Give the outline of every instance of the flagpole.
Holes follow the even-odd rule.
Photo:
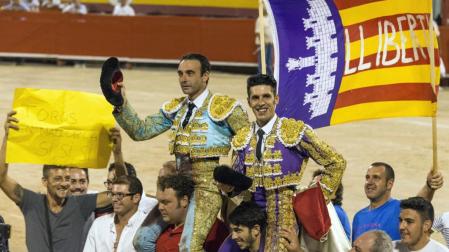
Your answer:
[[[261,72],[262,74],[266,74],[266,64],[265,45],[265,37],[264,33],[265,28],[264,21],[263,4],[263,0],[259,0],[259,26],[259,32],[260,52],[260,56]]]
[[[435,97],[437,97],[436,82],[435,69],[435,65],[434,42],[434,35],[433,14],[432,1],[430,1],[431,5],[431,9],[429,21],[429,49],[430,67],[431,71],[430,76],[431,81],[432,89],[434,93]],[[438,159],[437,136],[437,113],[438,103],[436,100],[435,110],[432,116],[432,138],[433,160],[432,173],[438,172]]]

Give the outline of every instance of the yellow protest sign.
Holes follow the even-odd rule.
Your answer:
[[[21,88],[15,90],[13,109],[17,112],[16,117],[19,121],[20,131],[10,130],[7,146],[7,163],[16,163],[51,164],[78,167],[99,168],[106,167],[111,151],[108,130],[114,126],[115,122],[111,114],[112,106],[108,104],[102,96],[96,94],[74,91]]]

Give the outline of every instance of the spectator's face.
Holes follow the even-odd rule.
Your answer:
[[[367,232],[358,237],[354,242],[352,249],[351,248],[350,252],[370,252],[372,247],[373,247],[375,240],[374,236],[368,232]]]
[[[76,168],[71,168],[70,171],[71,182],[70,191],[72,195],[82,195],[87,193],[89,182],[87,178],[87,175],[84,170]]]
[[[137,210],[138,205],[140,198],[139,199],[139,194],[130,195],[129,189],[129,185],[119,184],[114,184],[112,185],[111,194],[112,200],[114,213],[120,216],[122,216],[126,215],[126,214],[134,211]]]
[[[61,168],[59,169],[50,169],[48,174],[48,178],[43,178],[43,181],[44,185],[47,189],[47,193],[56,199],[62,199],[66,197],[68,195],[70,187],[70,180],[71,178],[70,173],[70,169],[66,168]]]
[[[263,126],[271,120],[275,114],[275,108],[279,101],[279,97],[274,95],[273,91],[271,86],[267,85],[257,85],[250,88],[248,100],[249,105],[251,108],[256,118],[256,120],[259,126]]]
[[[255,227],[251,228],[251,229],[245,226],[239,225],[235,225],[231,223],[230,225],[231,231],[231,237],[237,244],[241,250],[250,249],[248,248],[253,248],[254,245],[256,241],[256,235],[257,229],[255,229]]]
[[[399,220],[399,226],[401,238],[401,242],[409,248],[412,248],[418,244],[421,243],[428,238],[426,234],[427,230],[430,230],[432,224],[430,220],[424,221],[422,219],[418,212],[412,209],[401,209]]]
[[[188,202],[189,202],[187,196],[185,196],[179,200],[176,196],[176,192],[171,188],[166,188],[164,191],[158,190],[156,194],[157,199],[159,203],[159,208],[162,217],[165,222],[172,224],[178,224],[183,222],[185,218],[187,212]]]
[[[206,88],[207,84],[207,81],[209,77],[209,73],[207,72],[201,75],[201,63],[196,60],[182,60],[178,67],[178,76],[180,85],[183,93],[189,96],[190,99],[194,99],[200,95]]]
[[[112,170],[108,172],[107,180],[104,183],[107,190],[107,191],[111,191],[112,189],[112,183],[116,178],[115,174],[115,170]]]
[[[373,166],[368,169],[365,178],[365,193],[368,199],[372,202],[376,202],[384,197],[388,191],[390,191],[393,185],[392,179],[387,182],[386,177],[385,168],[382,166]]]

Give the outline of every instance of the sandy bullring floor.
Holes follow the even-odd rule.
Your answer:
[[[395,169],[397,178],[393,190],[393,196],[397,198],[412,196],[424,185],[426,174],[432,165],[431,118],[396,118],[358,122],[319,129],[317,131],[319,135],[344,155],[348,163],[343,180],[345,188],[343,205],[351,220],[357,210],[368,205],[363,190],[365,170],[373,161],[384,161],[391,164]],[[101,93],[98,83],[100,68],[79,68],[69,67],[0,65],[0,119],[2,126],[6,114],[11,108],[14,89],[20,87],[67,89]],[[157,111],[163,102],[173,97],[182,95],[177,80],[176,70],[172,68],[149,68],[125,70],[125,82],[127,86],[129,100],[142,117]],[[147,192],[153,194],[155,190],[155,184],[157,172],[163,162],[172,159],[168,154],[167,135],[165,134],[152,140],[143,142],[134,142],[125,135],[123,148],[125,159],[134,164]],[[446,177],[446,185],[436,193],[433,201],[437,214],[449,210],[449,172],[449,90],[441,90],[439,98],[438,128],[439,158],[440,169]],[[11,251],[26,251],[23,216],[18,207],[0,191],[0,213],[12,227]],[[246,92],[245,85],[247,76],[243,75],[214,72],[211,76],[210,87],[211,91],[227,94],[239,99],[247,106],[245,100]],[[9,175],[18,181],[23,187],[38,191],[45,191],[40,182],[41,172],[41,165],[23,165],[11,164]],[[90,189],[100,191],[104,189],[103,183],[107,170],[90,170],[91,181]],[[308,168],[307,183],[311,172],[317,166],[311,161]],[[3,137],[3,126],[0,131]],[[229,161],[223,159],[223,164]]]

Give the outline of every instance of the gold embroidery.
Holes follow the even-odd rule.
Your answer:
[[[196,147],[191,149],[190,153],[190,157],[193,158],[215,157],[220,156],[227,156],[230,149],[230,146],[225,146],[223,147],[210,147],[198,148]]]
[[[228,117],[230,115],[237,104],[237,102],[235,99],[228,96],[222,95],[214,95],[211,100],[210,104],[209,113],[210,117],[215,121],[222,121]]]
[[[247,126],[249,127],[244,127],[238,131],[236,135],[233,138],[231,142],[234,150],[241,150],[247,146],[250,136],[251,131],[251,127]]]
[[[280,120],[279,132],[279,136],[281,141],[285,146],[290,147],[294,145],[297,145],[300,139],[301,132],[302,132],[305,126],[305,125],[302,121],[298,121],[294,119],[288,118],[282,118],[282,120]]]
[[[203,135],[192,135],[187,139],[189,139],[190,145],[196,145],[200,144],[202,145],[206,144],[207,140],[207,136]]]
[[[206,123],[202,123],[195,121],[190,123],[191,125],[191,131],[207,131],[208,129],[208,124]]]
[[[162,110],[163,108],[163,111],[169,114],[171,114],[178,111],[181,108],[182,104],[186,97],[180,97],[182,98],[177,98],[173,99],[170,101],[164,104],[163,105]]]

